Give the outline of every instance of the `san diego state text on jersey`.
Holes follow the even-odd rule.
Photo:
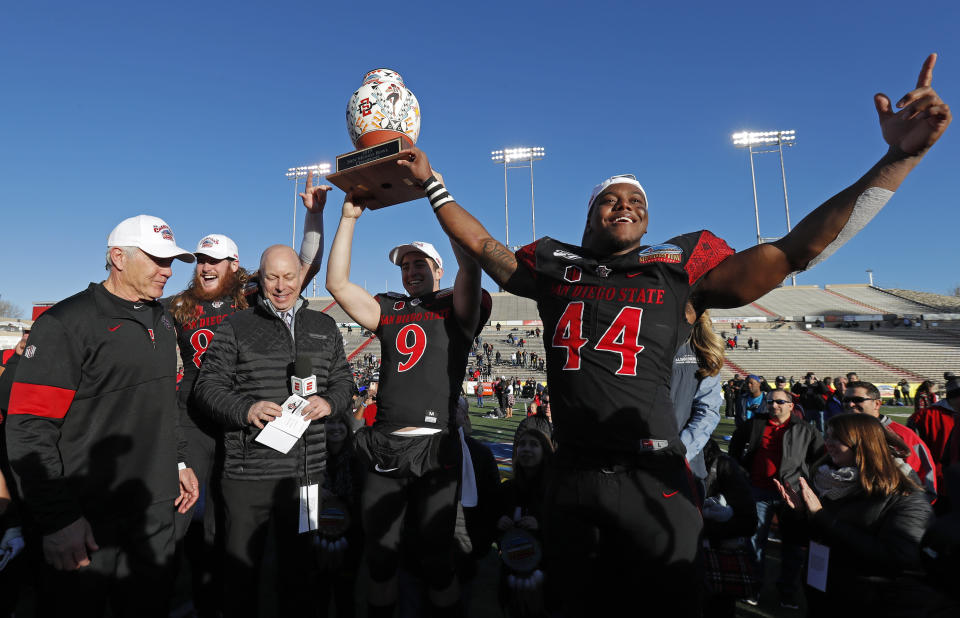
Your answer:
[[[600,259],[582,257],[583,250],[546,237],[517,251],[518,260],[533,272],[536,283],[536,299],[544,325],[548,375],[557,441],[562,445],[594,450],[636,452],[649,440],[667,440],[676,445],[679,441],[670,398],[671,366],[676,351],[690,330],[684,311],[692,288],[704,274],[734,252],[721,240],[706,230],[679,236],[662,245],[643,247],[628,254]]]

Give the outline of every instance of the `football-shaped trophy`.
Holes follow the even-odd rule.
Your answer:
[[[335,172],[326,176],[329,182],[348,193],[353,193],[354,197],[368,208],[375,209],[424,197],[424,191],[406,168],[397,164],[397,160],[406,156],[402,151],[413,146],[418,138],[420,129],[420,109],[417,99],[404,83],[400,75],[393,70],[381,68],[366,73],[360,88],[354,92],[349,101],[346,112],[347,128],[356,150],[337,157]]]

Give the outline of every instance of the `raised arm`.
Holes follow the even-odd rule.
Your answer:
[[[349,281],[352,243],[356,223],[365,208],[361,205],[354,205],[351,200],[351,196],[347,195],[344,200],[341,218],[330,252],[327,274],[326,287],[345,312],[361,326],[371,332],[377,329],[380,318],[380,307],[376,299],[361,287]]]
[[[454,285],[454,311],[460,326],[468,338],[472,340],[476,333],[481,311],[481,270],[479,264],[455,242],[451,239],[451,246],[458,263],[458,271]]]
[[[535,286],[532,274],[524,267],[519,264],[513,252],[493,238],[480,222],[454,200],[438,204],[435,197],[447,191],[440,180],[438,186],[431,184],[426,187],[429,196],[434,195],[432,203],[439,222],[452,241],[462,248],[504,289],[516,295],[531,297],[535,294]],[[417,148],[413,148],[409,151],[409,160],[400,159],[396,163],[410,168],[412,174],[422,184],[427,183],[435,175],[425,154]]]
[[[950,110],[931,87],[936,55],[932,54],[925,60],[915,89],[902,97],[895,106],[900,110],[894,113],[889,99],[882,92],[873,96],[883,137],[889,146],[888,152],[858,181],[829,199],[803,219],[789,234],[775,242],[756,246],[729,257],[706,275],[691,298],[693,308],[698,312],[711,307],[736,307],[752,302],[781,283],[790,273],[805,270],[824,260],[857,233],[877,214],[908,175],[945,131],[952,118]]]
[[[307,176],[305,191],[299,195],[307,211],[304,218],[304,234],[301,244],[300,255],[301,267],[301,280],[300,291],[302,292],[319,271],[322,264],[323,238],[323,212],[327,196],[332,187],[324,184],[314,187],[312,183],[314,172],[310,171]]]

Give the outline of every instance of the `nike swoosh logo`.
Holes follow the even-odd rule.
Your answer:
[[[627,273],[626,276],[627,278],[631,278],[645,274],[642,272],[636,272],[634,273]]]
[[[375,471],[385,473],[394,471],[399,470],[399,467],[392,468],[388,469],[380,468],[379,464],[375,464]]]
[[[678,490],[676,490],[670,493],[662,492],[663,497],[666,498],[670,498],[678,494]]]
[[[122,327],[122,323],[117,325],[113,327],[108,327],[109,332],[113,332],[120,328],[121,325]]]

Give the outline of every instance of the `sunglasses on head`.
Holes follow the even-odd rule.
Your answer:
[[[866,401],[878,400],[877,398],[855,396],[851,397],[843,397],[843,403],[848,403],[861,404]]]

